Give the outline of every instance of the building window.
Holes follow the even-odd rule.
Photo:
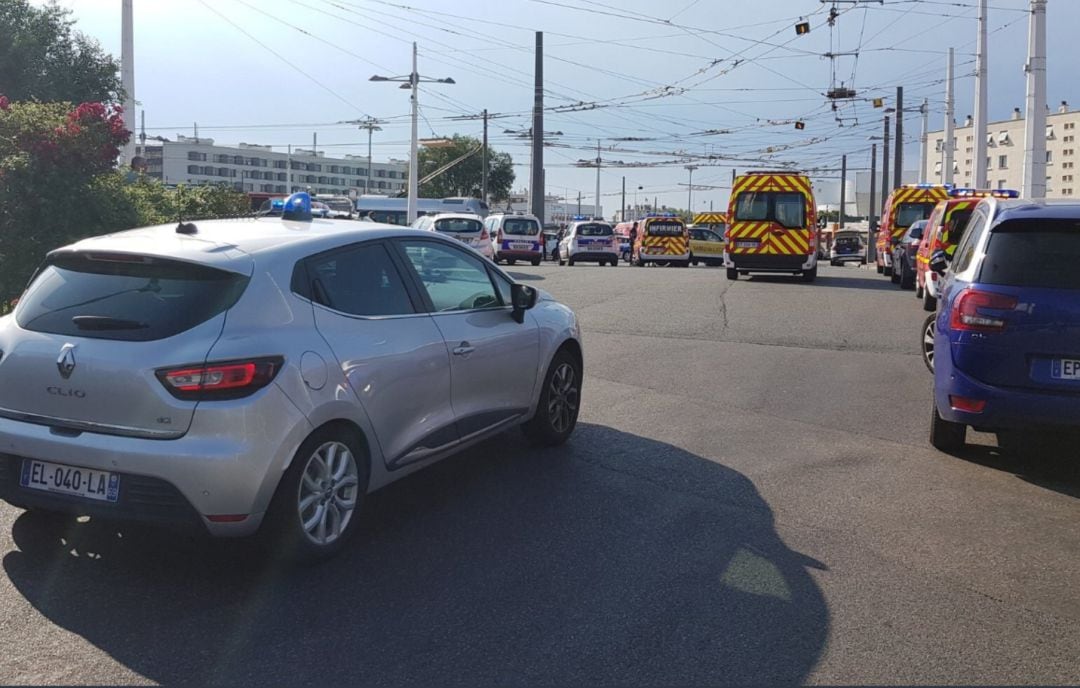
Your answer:
[[[337,165],[331,165],[329,169],[330,174],[335,174],[339,173],[340,167]]]
[[[965,150],[966,155],[967,154],[971,154],[973,152],[973,148],[972,147],[967,147]]]
[[[1048,164],[1052,164],[1053,162],[1053,152],[1048,150],[1047,152],[1046,150],[1046,163]]]
[[[194,151],[189,151],[187,155],[187,159],[191,161],[206,161],[207,157],[205,153]]]
[[[217,176],[226,177],[230,176],[229,172],[231,171],[227,168],[222,167],[217,169]]]
[[[1009,145],[1011,142],[1010,136],[1008,131],[999,131],[997,138],[997,143],[1003,145]]]
[[[386,177],[386,170],[385,170],[380,169],[375,171],[375,176],[378,177],[382,178]]]
[[[973,137],[970,135],[969,134],[966,138],[966,141],[969,142],[973,140]]]
[[[1075,153],[1074,149],[1063,149],[1063,154],[1067,156],[1071,156]]]
[[[1055,138],[1054,130],[1053,125],[1048,125],[1046,128],[1046,139],[1050,140],[1054,140]]]
[[[199,174],[199,166],[195,165],[188,165],[187,170],[188,174]]]
[[[1006,188],[1007,180],[1001,179],[997,181],[997,187],[998,189],[1002,189]]]
[[[998,158],[998,169],[1007,169],[1007,155],[1000,155]]]

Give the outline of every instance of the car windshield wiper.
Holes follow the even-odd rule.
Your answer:
[[[115,330],[130,330],[145,329],[149,328],[149,324],[142,322],[126,319],[115,318],[107,316],[82,315],[72,317],[72,321],[75,326],[82,330],[104,331]]]

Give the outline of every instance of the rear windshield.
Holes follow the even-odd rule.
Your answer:
[[[647,224],[646,231],[648,236],[659,237],[680,237],[684,235],[685,227],[683,224],[675,222],[661,222],[658,221]]]
[[[613,230],[611,226],[604,224],[585,224],[578,226],[577,231],[578,236],[590,237],[611,236],[613,235]]]
[[[540,226],[535,220],[522,218],[507,218],[503,224],[503,233],[510,235],[523,235],[532,236],[538,234],[540,230]]]
[[[1027,220],[1007,221],[992,229],[987,247],[987,254],[982,264],[978,281],[987,284],[1010,286],[1059,289],[1080,289],[1080,220]]]
[[[840,247],[851,247],[860,246],[861,244],[860,239],[853,237],[838,237],[835,241],[835,246]]]
[[[905,228],[920,220],[928,219],[937,203],[935,202],[921,202],[919,203],[901,203],[896,206],[895,213],[894,226],[898,228]]]
[[[479,233],[482,229],[482,224],[479,220],[466,218],[445,218],[434,221],[434,227],[437,232],[454,234],[459,233]]]
[[[746,192],[740,194],[737,199],[734,219],[738,221],[775,222],[786,228],[801,228],[805,226],[805,209],[806,199],[801,193],[787,192]]]
[[[908,239],[922,239],[926,225],[926,223],[920,221],[920,222],[911,226],[906,234]]]
[[[64,335],[125,341],[148,341],[166,338],[188,330],[223,312],[235,304],[248,283],[248,277],[208,267],[146,257],[81,253],[55,256],[34,280],[19,303],[17,318],[18,325],[27,330]]]

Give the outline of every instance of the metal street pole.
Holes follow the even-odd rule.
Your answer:
[[[869,208],[868,225],[868,230],[866,250],[866,259],[867,265],[876,260],[875,251],[875,238],[876,232],[875,228],[876,218],[876,183],[877,143],[871,145],[870,180]]]
[[[987,0],[979,0],[979,10],[976,67],[976,89],[973,124],[974,148],[974,172],[972,180],[975,188],[988,188],[987,171],[987,112],[988,108],[987,37]]]
[[[890,136],[890,118],[886,115],[884,119],[883,153],[882,158],[882,178],[881,191],[883,199],[885,198],[891,189],[889,181],[889,168],[890,156],[889,152]]]
[[[896,121],[895,126],[896,130],[895,147],[895,158],[894,177],[893,184],[894,188],[899,188],[903,183],[903,155],[904,151],[903,128],[904,111],[903,110],[903,87],[897,87],[896,104]]]
[[[928,99],[925,98],[920,108],[921,118],[920,151],[920,164],[919,173],[920,181],[928,181],[931,176],[928,171],[928,120],[929,116]]]
[[[370,77],[369,81],[390,82],[401,82],[401,89],[409,89],[411,93],[411,128],[410,157],[408,183],[407,224],[411,225],[416,219],[417,211],[419,167],[418,152],[419,145],[418,138],[418,83],[432,83],[455,84],[453,78],[430,79],[421,77],[418,72],[417,61],[417,45],[414,41],[412,53],[412,71],[408,76],[390,77],[375,75]],[[369,150],[369,182],[370,180],[370,154]]]
[[[126,165],[130,165],[135,155],[134,121],[135,109],[134,76],[133,0],[122,0],[122,35],[121,58],[121,86],[124,92],[123,99],[123,118],[126,129],[132,133],[127,144],[121,148],[121,162]]]
[[[544,167],[543,150],[544,135],[543,122],[544,99],[543,94],[543,33],[538,31],[535,35],[535,55],[534,94],[531,155],[531,195],[530,212],[539,219],[541,226],[544,222],[544,180],[543,171]]]
[[[845,225],[846,191],[847,163],[847,156],[842,154],[841,169],[840,202],[840,207],[838,219],[838,229],[844,229]]]
[[[1046,96],[1046,0],[1031,0],[1031,14],[1029,22],[1029,57],[1025,70],[1027,74],[1026,118],[1025,127],[1025,150],[1022,192],[1023,198],[1044,198],[1046,194]]]
[[[954,109],[955,105],[954,96],[954,49],[950,47],[948,53],[946,80],[946,109],[944,127],[943,156],[943,174],[942,179],[944,183],[949,184],[953,183],[954,149],[953,141],[954,137],[954,122],[955,118]]]
[[[597,141],[597,152],[596,165],[597,169],[596,174],[596,180],[595,201],[593,217],[596,218],[602,219],[600,207],[600,184],[601,162],[602,162],[600,150],[601,150],[601,143],[599,139]]]
[[[488,112],[486,108],[482,112],[483,120],[483,139],[482,174],[481,200],[485,203],[488,203],[488,193],[487,193],[489,169],[488,148]]]
[[[693,165],[685,165],[684,169],[688,170],[689,174],[688,185],[688,202],[687,211],[690,215],[692,221],[693,213],[693,205],[692,201],[693,197],[692,192],[693,194],[692,176],[694,171],[699,168],[699,166]]]
[[[626,180],[624,175],[622,179],[621,208],[620,221],[626,221]]]

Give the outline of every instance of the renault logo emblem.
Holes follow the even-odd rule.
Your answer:
[[[62,347],[60,355],[57,361],[57,366],[61,376],[64,380],[70,378],[76,366],[76,362],[74,354],[76,344],[67,343]]]

